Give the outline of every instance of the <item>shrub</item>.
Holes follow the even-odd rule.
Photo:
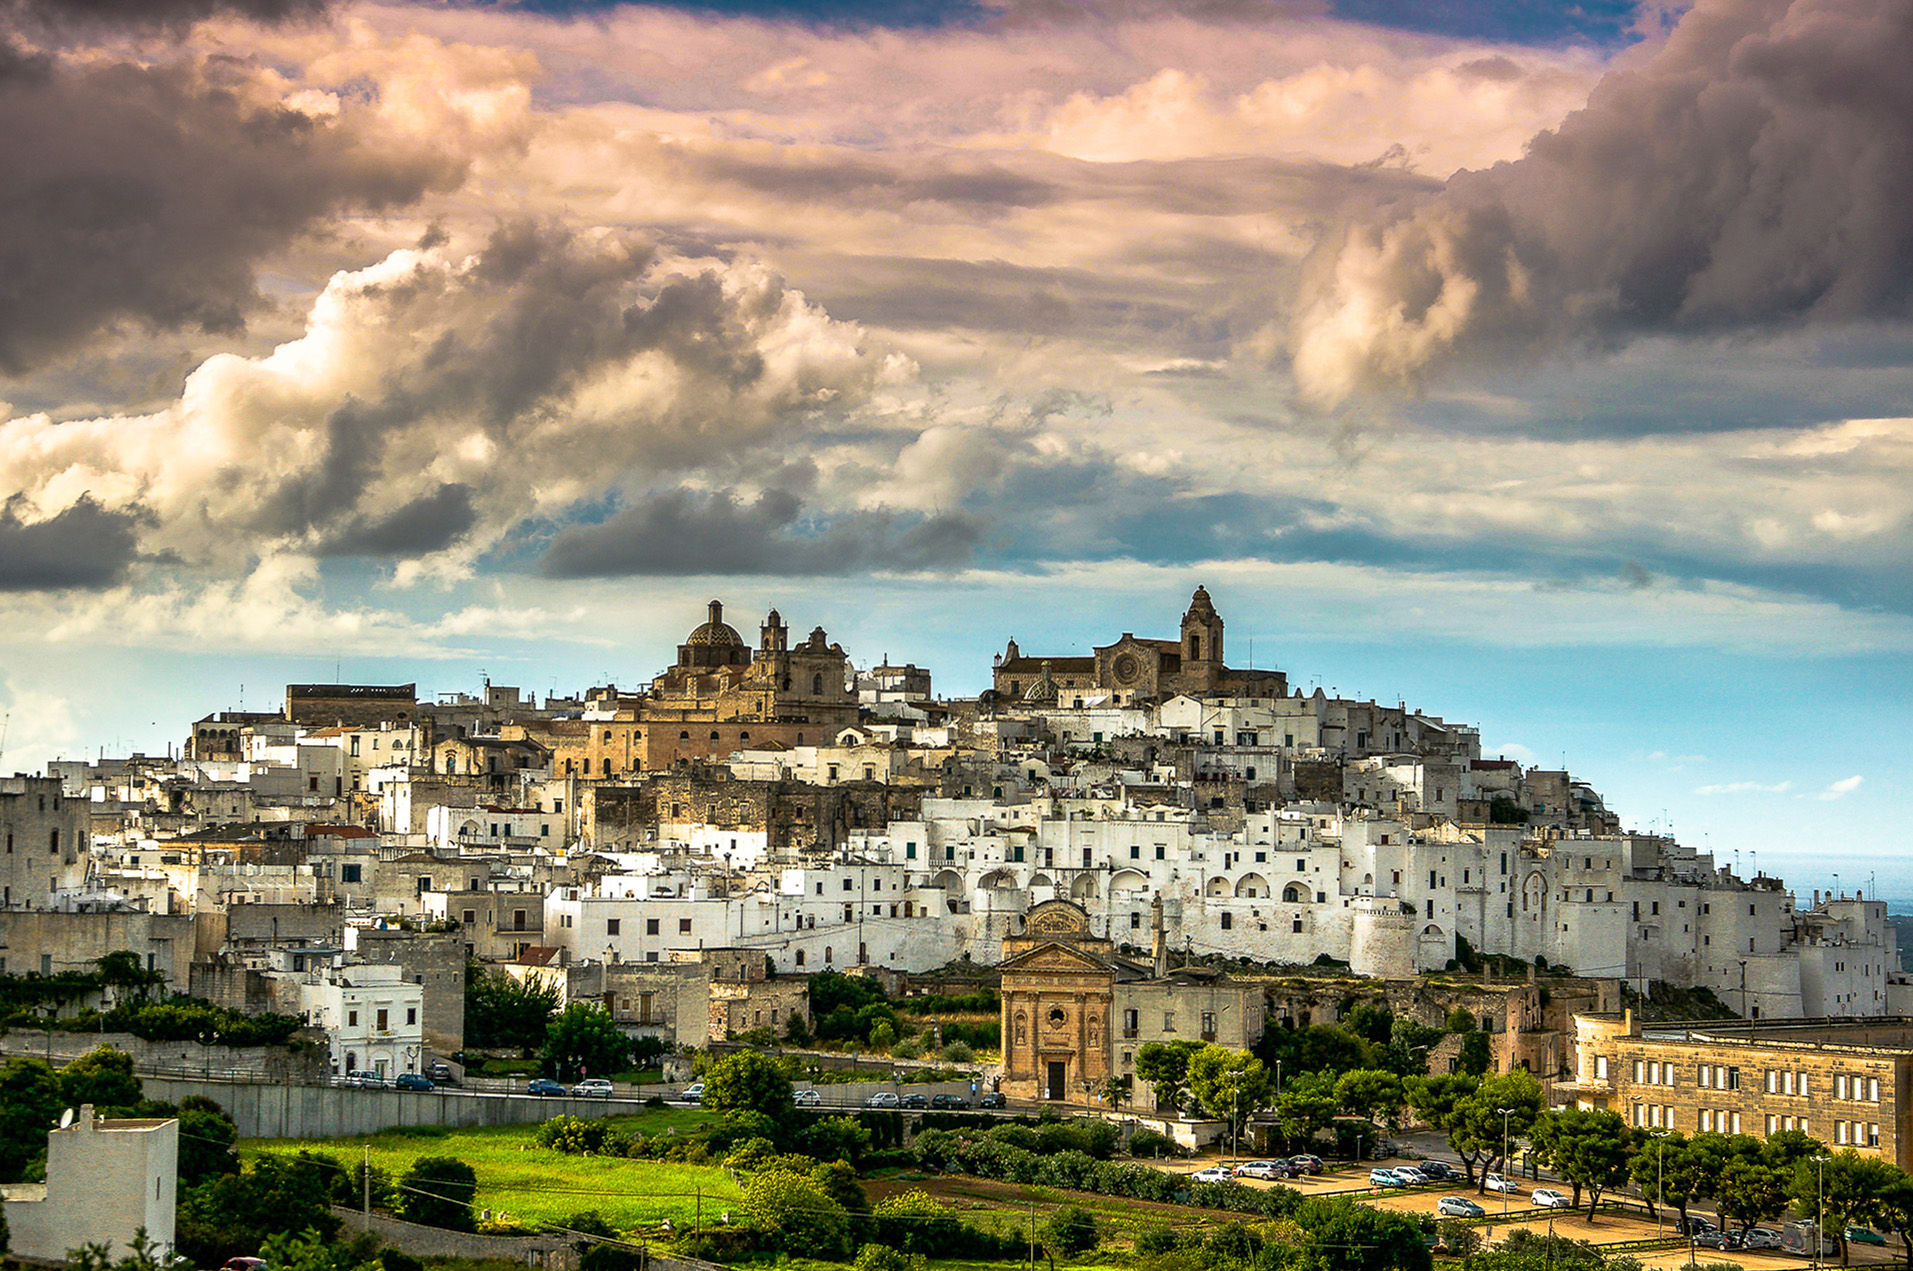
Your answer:
[[[1436,1228],[1440,1246],[1451,1257],[1467,1258],[1479,1250],[1482,1243],[1481,1234],[1467,1223],[1452,1219],[1437,1222]]]
[[[1131,1135],[1129,1149],[1132,1156],[1156,1159],[1167,1158],[1179,1158],[1185,1155],[1184,1150],[1169,1136],[1154,1130],[1138,1129]]]
[[[880,1244],[865,1243],[859,1251],[853,1264],[853,1271],[924,1271],[928,1261],[921,1255],[908,1255]]]
[[[1138,1232],[1135,1241],[1135,1249],[1138,1254],[1144,1256],[1157,1256],[1171,1252],[1177,1248],[1180,1242],[1180,1238],[1176,1230],[1166,1225],[1152,1225]]]
[[[1044,1247],[1068,1255],[1087,1252],[1099,1246],[1101,1236],[1095,1217],[1090,1211],[1079,1206],[1063,1206],[1052,1213],[1043,1223],[1039,1234]]]
[[[974,1062],[974,1052],[971,1046],[961,1039],[947,1041],[939,1055],[944,1062],[961,1065]]]
[[[935,1172],[949,1172],[961,1162],[963,1155],[963,1143],[957,1135],[944,1130],[928,1129],[919,1133],[911,1144],[911,1152],[916,1162],[921,1168]]]
[[[541,1124],[534,1135],[534,1142],[539,1146],[574,1155],[594,1155],[619,1156],[628,1154],[625,1136],[611,1129],[604,1120],[589,1120],[561,1114]]]
[[[831,1260],[841,1260],[848,1252],[849,1219],[846,1209],[813,1179],[788,1170],[774,1169],[754,1175],[746,1186],[742,1208],[754,1227],[767,1241],[790,1252]]]
[[[451,1157],[427,1157],[415,1161],[403,1180],[396,1208],[399,1216],[407,1221],[454,1230],[469,1231],[474,1229],[472,1208],[477,1186],[475,1173],[468,1164]]]

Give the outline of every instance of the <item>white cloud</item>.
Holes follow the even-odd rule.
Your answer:
[[[1823,801],[1832,801],[1841,799],[1859,789],[1865,779],[1858,774],[1832,782],[1829,786],[1814,797]]]
[[[1693,790],[1694,795],[1707,796],[1764,793],[1778,794],[1790,791],[1794,783],[1789,781],[1767,784],[1751,781],[1704,785]]]

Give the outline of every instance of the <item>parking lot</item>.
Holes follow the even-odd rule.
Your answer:
[[[1477,1194],[1473,1185],[1463,1181],[1444,1186],[1400,1190],[1371,1187],[1368,1182],[1369,1169],[1419,1163],[1405,1160],[1386,1160],[1351,1168],[1345,1163],[1328,1173],[1278,1183],[1239,1178],[1248,1187],[1290,1186],[1310,1195],[1346,1195],[1384,1209],[1435,1216],[1438,1202],[1443,1196],[1462,1195],[1481,1205],[1487,1214],[1475,1222],[1485,1241],[1497,1243],[1518,1227],[1604,1246],[1673,1236],[1675,1218],[1670,1210],[1663,1224],[1637,1213],[1601,1211],[1591,1223],[1584,1207],[1535,1212],[1529,1197],[1534,1186],[1551,1187],[1573,1194],[1568,1186],[1547,1181],[1518,1180],[1519,1193],[1506,1196],[1507,1221],[1501,1220],[1503,1198],[1495,1193]],[[1729,1263],[1755,1270],[1807,1267],[1807,1258],[1772,1252],[1727,1252],[1702,1248],[1697,1251],[1700,1263]],[[1686,1266],[1691,1255],[1687,1246],[1633,1252],[1643,1267],[1673,1268]],[[1899,1248],[1897,1240],[1883,1247],[1853,1243],[1850,1254],[1851,1266],[1866,1266],[1892,1262]],[[1190,1174],[1230,1159],[1211,1155],[1174,1165],[1174,1172]],[[1835,1254],[1829,1264],[1840,1265]]]

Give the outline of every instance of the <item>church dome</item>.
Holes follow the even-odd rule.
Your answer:
[[[692,632],[685,642],[690,646],[742,646],[743,642],[738,632],[722,620],[722,603],[715,599],[709,602],[709,619]]]

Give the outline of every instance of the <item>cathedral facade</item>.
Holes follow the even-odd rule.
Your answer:
[[[1123,703],[1185,695],[1199,696],[1275,697],[1287,695],[1287,677],[1282,671],[1231,669],[1224,661],[1224,623],[1205,588],[1198,586],[1182,619],[1179,640],[1144,639],[1127,632],[1112,644],[1096,647],[1092,656],[1058,657],[1030,656],[1021,652],[1014,638],[996,662],[992,684],[999,702],[1054,705],[1072,698],[1093,696]]]

